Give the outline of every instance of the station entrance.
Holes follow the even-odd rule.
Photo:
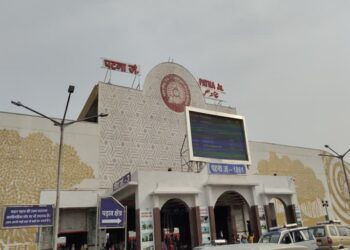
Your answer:
[[[87,237],[88,233],[86,232],[69,232],[65,233],[63,232],[58,235],[59,238],[63,237],[64,239],[65,237],[65,242],[66,242],[64,247],[68,249],[85,249],[86,241],[87,243]]]
[[[274,215],[272,221],[272,226],[275,226],[282,227],[286,224],[288,223],[287,220],[286,209],[287,211],[286,205],[283,201],[278,198],[272,198],[269,203],[269,206],[273,209],[274,213]]]
[[[222,194],[218,199],[215,205],[214,212],[215,216],[216,234],[216,238],[226,240],[230,244],[236,243],[240,241],[242,237],[247,237],[252,234],[250,223],[250,219],[249,206],[247,202],[242,195],[234,191],[229,191]]]
[[[120,203],[127,209],[126,214],[126,228],[115,228],[103,230],[99,233],[103,236],[100,237],[100,246],[101,246],[108,250],[110,249],[121,250],[127,249],[128,250],[134,250],[137,248],[136,243],[136,220],[135,197],[135,193],[129,196],[120,200]],[[126,248],[124,247],[126,243]]]
[[[160,213],[161,219],[162,249],[163,247],[169,250],[186,250],[192,249],[191,240],[190,217],[189,213],[190,209],[182,200],[178,199],[169,199],[163,206]]]

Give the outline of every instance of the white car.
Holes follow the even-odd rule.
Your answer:
[[[261,236],[259,240],[259,243],[265,243],[288,244],[292,244],[301,245],[306,247],[310,250],[314,250],[318,248],[317,246],[315,237],[309,229],[305,227],[297,227],[293,228],[286,226],[288,227],[281,228],[277,228],[270,231]]]
[[[289,245],[283,244],[263,243],[243,243],[239,244],[235,244],[223,245],[215,246],[213,245],[201,246],[200,249],[205,250],[308,250],[308,248],[304,246],[293,244],[287,244]],[[193,248],[198,250],[198,247]]]

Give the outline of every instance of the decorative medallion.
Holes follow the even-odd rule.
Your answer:
[[[190,105],[191,101],[191,97],[189,88],[185,81],[179,76],[175,74],[169,74],[165,76],[164,77],[161,81],[160,89],[163,100],[167,107],[176,112],[182,112],[184,111],[186,106]]]
[[[350,210],[350,198],[348,185],[346,178],[350,176],[350,172],[347,167],[343,167],[340,161],[336,161],[327,159],[323,159],[326,167],[325,169],[327,178],[332,207],[337,219],[341,220],[343,223],[348,224],[350,223],[349,208]],[[344,174],[346,170],[346,175]]]

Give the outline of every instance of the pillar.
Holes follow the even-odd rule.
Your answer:
[[[193,241],[192,242],[193,246],[200,246],[202,243],[202,236],[201,227],[200,212],[200,208],[197,206],[191,208],[191,212],[190,215],[192,227],[191,226],[193,237],[192,236]]]
[[[271,215],[272,217],[269,205],[264,205],[264,209],[265,215],[267,226],[267,230],[270,230],[271,227],[273,227],[272,224],[272,220]]]
[[[216,232],[215,215],[214,211],[214,207],[210,206],[208,207],[209,217],[210,224],[211,236],[211,240],[213,241],[217,239]]]
[[[269,203],[269,209],[271,217],[271,227],[277,227],[277,221],[276,212],[275,208],[274,203]]]
[[[259,214],[258,207],[259,206],[255,205],[250,208],[250,221],[251,229],[254,235],[254,242],[257,242],[259,240],[260,236],[260,227]]]
[[[236,236],[237,234],[236,219],[233,212],[233,208],[231,205],[230,210],[230,219],[229,232],[230,230],[229,238],[229,242],[230,244],[235,243]]]
[[[286,219],[288,224],[297,223],[297,221],[295,209],[295,205],[293,204],[289,205],[287,207],[286,215]]]
[[[140,209],[136,209],[135,214],[135,222],[136,238],[136,247],[137,249],[135,250],[140,250],[141,248],[141,237],[140,232],[141,234],[140,225]]]
[[[154,228],[154,238],[155,250],[161,250],[162,246],[161,245],[161,224],[160,213],[160,209],[158,208],[153,208],[153,212]]]

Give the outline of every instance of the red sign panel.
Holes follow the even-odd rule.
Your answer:
[[[103,59],[103,66],[108,69],[111,70],[119,71],[133,74],[137,75],[140,71],[140,67],[138,65],[134,64],[129,64],[112,60],[108,59]]]
[[[215,83],[214,81],[204,80],[206,79],[199,78],[199,84],[200,86],[204,97],[215,99],[219,99],[220,95],[225,94],[223,87],[223,85],[219,83]]]

